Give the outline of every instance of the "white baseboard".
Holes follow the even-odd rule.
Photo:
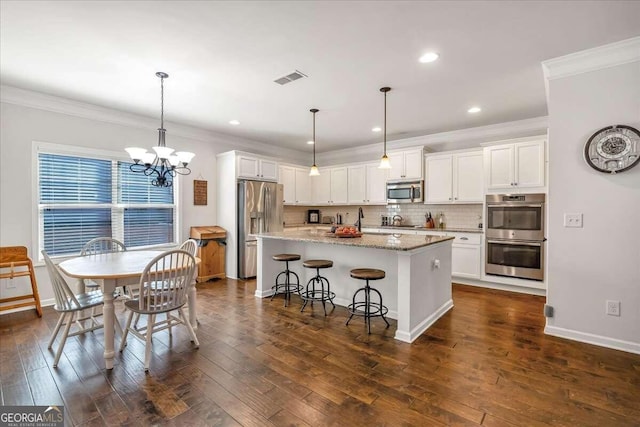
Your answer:
[[[546,296],[546,290],[507,284],[503,284],[499,283],[483,281],[475,279],[455,277],[452,277],[452,283],[454,283],[491,289],[501,290],[513,292],[542,296]]]
[[[621,340],[612,338],[563,328],[547,325],[544,330],[545,334],[599,346],[619,350],[636,354],[640,354],[640,343]]]
[[[33,306],[29,306],[25,307],[21,307],[0,312],[1,315],[7,314],[24,311],[30,310],[34,310],[36,308]],[[55,300],[56,299],[52,298],[51,299],[41,300],[40,302],[42,307],[52,306],[55,305]]]
[[[427,329],[434,323],[442,316],[453,307],[453,302],[451,299],[447,301],[430,316],[428,317],[410,331],[408,332],[396,330],[395,339],[399,340],[404,342],[411,343],[416,339]]]

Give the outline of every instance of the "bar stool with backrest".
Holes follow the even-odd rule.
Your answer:
[[[371,317],[382,317],[388,328],[390,325],[385,316],[388,312],[388,308],[382,304],[382,294],[377,289],[369,287],[369,280],[379,280],[384,278],[386,274],[383,270],[368,268],[359,268],[350,270],[350,276],[353,278],[366,281],[365,287],[358,289],[353,296],[352,303],[347,307],[350,314],[350,316],[346,323],[347,326],[354,316],[362,316],[368,329],[368,333],[371,334]],[[371,301],[371,293],[377,294],[378,301]],[[362,293],[365,300],[358,300]]]
[[[289,262],[297,261],[301,259],[301,256],[297,254],[279,254],[271,256],[274,261],[285,262],[285,270],[279,273],[276,277],[274,286],[272,286],[273,293],[271,297],[271,301],[278,294],[284,294],[284,306],[286,307],[291,298],[291,294],[300,292],[301,288],[298,275],[293,271],[289,269]],[[292,275],[295,276],[295,283],[292,282]],[[279,281],[282,277],[283,281]]]
[[[335,309],[333,301],[335,297],[335,293],[330,290],[330,284],[327,278],[320,275],[320,269],[332,268],[334,262],[330,260],[307,260],[302,263],[305,268],[316,268],[316,275],[310,279],[307,283],[305,290],[301,292],[301,297],[304,302],[300,312],[303,312],[308,303],[311,302],[312,307],[314,301],[318,301],[322,302],[325,317],[327,315],[325,302],[329,301]]]

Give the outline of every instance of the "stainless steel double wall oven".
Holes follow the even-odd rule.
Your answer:
[[[486,207],[487,211],[486,220],[486,250],[485,273],[506,276],[543,281],[544,277],[545,225],[545,194],[499,194],[486,196]]]

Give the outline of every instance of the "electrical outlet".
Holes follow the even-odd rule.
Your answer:
[[[611,300],[607,300],[606,303],[606,314],[612,316],[620,316],[620,301]]]
[[[580,213],[565,213],[564,216],[564,227],[581,228],[582,228],[583,224],[583,218],[582,220],[583,215]]]
[[[5,285],[5,289],[15,289],[16,287],[16,281],[12,279],[5,279],[1,280],[3,281]]]

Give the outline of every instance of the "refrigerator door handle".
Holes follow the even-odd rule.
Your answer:
[[[269,232],[269,212],[267,208],[269,205],[269,187],[265,185],[264,187],[263,208],[264,223],[265,225],[264,230],[265,232]]]

